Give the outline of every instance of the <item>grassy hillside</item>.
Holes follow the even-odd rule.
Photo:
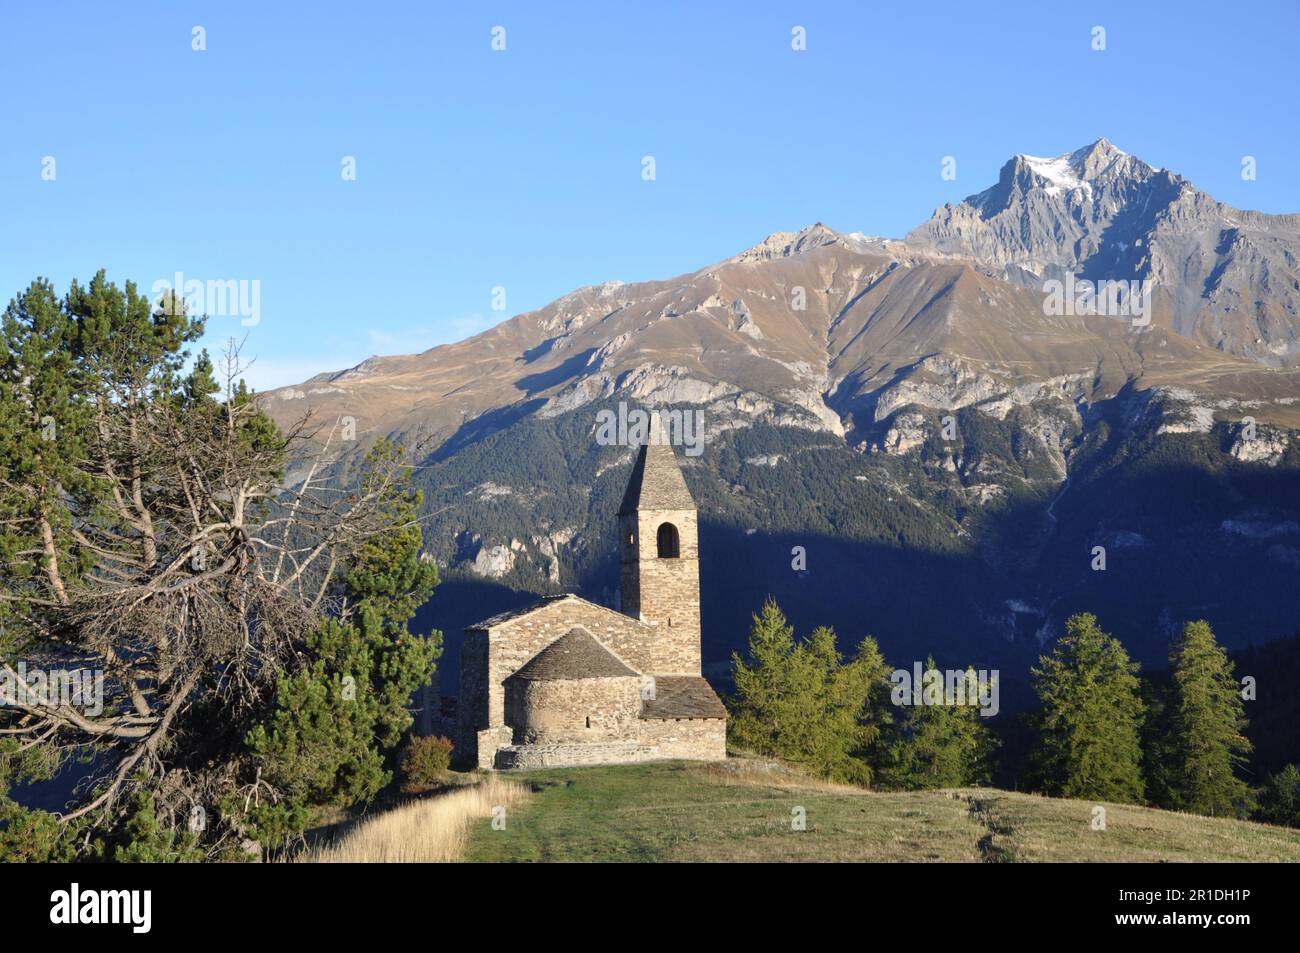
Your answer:
[[[1300,861],[1300,831],[1119,805],[1106,805],[1106,831],[1092,829],[1094,803],[1037,797],[992,789],[971,789],[949,792],[875,793],[812,781],[763,762],[736,759],[722,765],[660,764],[542,771],[510,776],[532,788],[532,796],[510,813],[504,830],[494,830],[486,818],[471,823],[463,859],[470,861],[885,861],[889,862],[1114,861]],[[806,811],[806,831],[792,830],[792,812],[798,807]]]

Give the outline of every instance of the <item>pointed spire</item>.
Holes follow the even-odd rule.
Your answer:
[[[658,412],[652,414],[646,443],[639,451],[618,515],[622,516],[632,514],[640,510],[695,510],[695,505],[681,471],[667,431]]]

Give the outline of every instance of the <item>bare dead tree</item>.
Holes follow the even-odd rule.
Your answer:
[[[402,474],[395,460],[381,461],[366,481],[341,486],[328,479],[337,424],[316,425],[308,416],[282,434],[241,384],[238,347],[232,344],[224,358],[219,396],[193,391],[162,362],[135,368],[131,351],[139,342],[121,341],[121,353],[108,352],[75,400],[75,433],[63,435],[64,468],[0,473],[0,498],[17,502],[0,509],[7,538],[28,541],[0,571],[0,605],[7,628],[0,669],[10,688],[0,715],[0,737],[65,758],[93,750],[95,770],[79,802],[61,818],[108,822],[123,810],[133,787],[146,783],[172,821],[185,817],[194,804],[232,790],[245,799],[276,796],[258,777],[240,782],[241,765],[204,757],[204,732],[219,724],[237,730],[273,696],[278,677],[300,665],[304,634],[329,614],[347,619],[350,609],[331,584],[335,574],[368,539],[391,530],[382,503]],[[75,669],[102,673],[103,697],[90,714],[84,700],[41,696],[30,672]],[[284,470],[291,457],[304,475],[289,487]],[[35,407],[36,395],[21,396],[11,407]]]

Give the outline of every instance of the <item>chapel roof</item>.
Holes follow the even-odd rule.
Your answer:
[[[655,689],[655,698],[643,700],[640,718],[647,719],[704,718],[726,718],[728,713],[714,690],[704,678],[696,676],[661,676],[654,677]]]
[[[564,593],[555,595],[545,596],[529,604],[519,608],[502,612],[466,627],[467,630],[484,630],[527,615],[553,604],[568,599],[582,599],[571,593]]]
[[[574,626],[568,633],[553,642],[517,670],[510,678],[534,681],[581,679],[607,677],[637,677],[638,673],[621,661],[587,630],[580,626]]]
[[[633,626],[644,626],[642,622],[614,609],[586,599],[574,593],[563,593],[541,597],[536,601],[516,609],[505,611],[465,627],[465,631],[484,631],[547,609],[570,600],[589,610],[608,615],[611,621]]]

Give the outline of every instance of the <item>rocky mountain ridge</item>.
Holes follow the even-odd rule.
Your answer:
[[[1202,396],[1221,417],[1253,407],[1259,416],[1295,422],[1291,405],[1278,402],[1295,381],[1260,369],[1290,367],[1299,325],[1290,291],[1300,286],[1293,267],[1300,245],[1298,217],[1236,212],[1206,197],[1169,171],[1156,169],[1102,141],[1056,160],[1017,156],[1006,164],[997,185],[937,214],[904,242],[840,234],[819,223],[796,233],[777,233],[731,259],[679,278],[631,285],[615,282],[584,288],[463,342],[404,357],[371,358],[354,367],[267,394],[270,408],[284,420],[309,405],[324,418],[348,411],[370,436],[399,433],[434,448],[477,419],[511,407],[551,416],[616,393],[651,405],[706,405],[717,427],[739,426],[756,419],[831,432],[861,443],[892,409],[909,399],[952,410],[974,401],[1014,401],[1063,381],[1075,400],[1113,393],[1126,384],[1178,386]],[[1102,316],[1065,319],[1044,315],[1041,280],[1069,271],[1096,276],[1151,278],[1157,287],[1154,323],[1139,330]],[[1215,280],[1199,297],[1165,280],[1169,274],[1212,272]],[[1189,267],[1188,248],[1208,243],[1224,250]],[[1258,298],[1247,308],[1214,315],[1222,300],[1240,301],[1246,291]],[[1248,265],[1266,239],[1286,252]]]
[[[1169,328],[1208,346],[1274,367],[1295,367],[1300,359],[1300,214],[1274,215],[1234,208],[1211,198],[1175,172],[1154,168],[1102,139],[1075,152],[1048,159],[1019,154],[1004,165],[997,184],[955,206],[946,205],[906,237],[909,245],[973,261],[998,270],[1009,281],[1029,287],[1040,287],[1043,279],[1073,273],[1094,280],[1150,280]]]

